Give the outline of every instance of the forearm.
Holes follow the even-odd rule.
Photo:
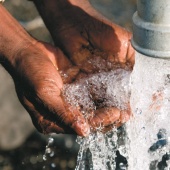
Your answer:
[[[92,39],[97,32],[100,34],[96,36],[100,38],[100,35],[104,35],[109,32],[113,35],[114,31],[114,35],[113,39],[117,39],[121,35],[125,35],[127,31],[126,31],[115,24],[111,22],[104,17],[92,7],[88,0],[49,0],[33,0],[48,29],[50,32],[56,45],[62,49],[69,57],[74,53],[80,50],[82,46],[88,45],[88,42],[93,41]]]
[[[119,58],[124,58],[124,61],[120,61],[122,62],[126,61],[127,55],[129,56],[129,51],[133,51],[131,48],[130,43],[131,35],[128,31],[121,27],[113,23],[103,16],[97,11],[92,7],[88,0],[32,0],[35,4],[47,27],[51,34],[56,45],[61,48],[70,59],[77,53],[78,54],[82,52],[82,49],[86,48],[88,51],[88,47],[92,45],[93,49],[97,49],[111,53],[115,56]]]
[[[13,65],[18,52],[22,49],[26,48],[30,44],[34,42],[34,39],[29,36],[28,34],[21,26],[9,13],[0,3],[0,57],[0,63],[4,65],[6,64],[4,62],[8,63],[8,65]]]
[[[80,24],[82,25],[84,18],[88,16],[87,15],[86,13],[82,13],[79,9],[78,11],[77,8],[72,2],[72,0],[33,0],[33,1],[37,8],[46,25],[52,36],[55,40],[55,36],[61,32],[63,30],[67,30],[67,29],[76,25]],[[76,16],[76,20],[75,18]],[[84,3],[84,0],[83,1]],[[86,5],[87,7],[87,4]]]
[[[109,25],[111,24],[113,28],[118,29],[120,29],[121,28],[117,25],[113,23],[106,18],[93,8],[89,1],[89,0],[42,0],[32,0],[36,6],[38,10],[49,30],[51,30],[55,27],[55,29],[57,28],[57,31],[63,30],[66,27],[71,26],[74,24],[76,24],[87,25],[87,24],[89,17],[93,18],[93,21],[94,20],[98,20],[105,23]],[[92,19],[90,20],[91,22],[92,20]],[[73,22],[75,21],[76,23]],[[55,22],[55,26],[54,25]]]

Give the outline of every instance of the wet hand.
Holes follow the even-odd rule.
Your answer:
[[[112,23],[93,9],[88,1],[71,0],[57,1],[53,1],[48,2],[44,0],[44,6],[37,1],[35,2],[48,28],[51,33],[53,38],[56,45],[60,47],[72,62],[74,66],[77,66],[80,70],[79,74],[76,75],[75,79],[79,79],[98,72],[107,71],[113,70],[119,68],[132,69],[134,64],[134,51],[130,44],[131,35],[128,31]],[[89,124],[95,129],[102,125],[104,127],[103,131],[107,131],[114,126],[120,126],[128,120],[130,116],[130,109],[122,111],[114,107],[112,108],[97,108],[92,119],[89,120]],[[50,12],[42,13],[42,9]],[[70,83],[67,79],[65,82]],[[64,81],[64,75],[63,78]]]
[[[62,99],[61,95],[61,91],[63,87],[63,82],[59,73],[58,70],[67,69],[68,71],[70,67],[71,76],[75,76],[79,70],[75,67],[73,67],[69,61],[65,57],[63,53],[58,49],[46,44],[38,42],[34,42],[33,44],[22,50],[22,49],[16,54],[14,64],[12,76],[14,80],[15,85],[17,94],[21,102],[30,115],[35,126],[40,132],[45,133],[68,133],[77,134],[81,136],[86,136],[89,132],[89,126],[88,124],[80,112],[74,107],[71,112],[67,103]]]

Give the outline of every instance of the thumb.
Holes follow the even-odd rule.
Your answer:
[[[80,111],[78,107],[74,106],[72,106],[69,104],[65,102],[62,103],[64,103],[64,107],[65,111],[60,115],[61,120],[62,120],[67,124],[65,125],[69,125],[79,136],[88,136],[90,132],[90,127],[88,123],[85,119],[83,115]]]

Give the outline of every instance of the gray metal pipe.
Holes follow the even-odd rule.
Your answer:
[[[170,0],[137,0],[137,11],[134,15],[133,18],[133,35],[132,44],[136,51],[143,54],[148,56],[151,57],[163,58],[170,59]]]

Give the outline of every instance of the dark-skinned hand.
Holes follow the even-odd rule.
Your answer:
[[[62,76],[64,83],[70,83],[76,80],[98,72],[107,71],[113,70],[119,68],[132,69],[134,64],[134,51],[132,47],[130,42],[131,38],[131,33],[120,27],[111,22],[107,19],[98,13],[90,4],[87,0],[57,0],[59,1],[51,0],[50,2],[47,0],[43,0],[43,2],[38,0],[33,0],[38,9],[44,21],[52,36],[56,46],[60,47],[72,63],[75,68],[76,66],[79,70],[78,74],[73,76],[68,80],[68,76],[69,78],[71,74],[70,70],[66,79]],[[95,111],[93,118],[89,120],[89,123],[94,129],[102,125],[104,127],[102,131],[106,131],[116,125],[119,126],[124,123],[129,119],[130,113],[130,108],[127,110],[120,110],[116,108],[112,107],[113,108],[100,108]],[[67,70],[64,72],[67,73]]]
[[[91,119],[86,121],[78,108],[74,108],[70,111],[70,105],[66,102],[61,94],[63,83],[70,83],[85,76],[101,71],[109,71],[120,67],[123,68],[132,68],[134,62],[133,51],[129,42],[131,36],[130,33],[110,22],[95,11],[87,1],[68,0],[50,1],[45,0],[40,2],[36,0],[35,3],[40,3],[39,10],[47,26],[53,37],[55,44],[60,47],[64,53],[64,55],[59,48],[55,48],[47,44],[38,42],[28,35],[25,31],[9,13],[0,4],[1,16],[0,34],[1,40],[0,47],[1,63],[11,75],[14,81],[18,97],[23,105],[29,113],[32,119],[34,124],[39,131],[45,133],[49,133],[53,132],[58,133],[75,133],[82,136],[88,135],[89,131],[89,126],[96,128],[102,123],[106,130],[110,129],[115,122],[118,126],[129,118],[129,111],[121,111],[116,108],[101,108],[96,110],[94,115]],[[103,65],[102,67],[94,64],[96,60]],[[63,73],[68,75],[66,79],[63,75]],[[43,13],[41,12],[43,8]]]

